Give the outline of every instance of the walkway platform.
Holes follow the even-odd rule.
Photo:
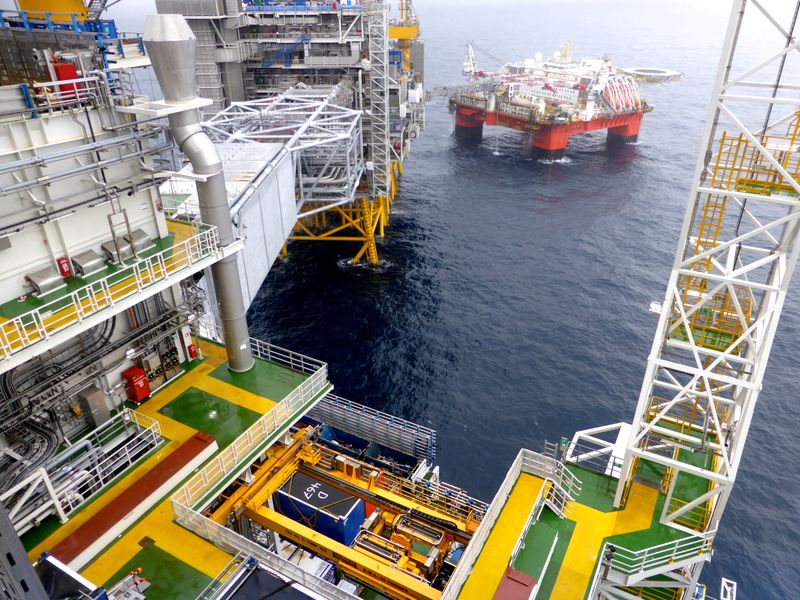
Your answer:
[[[544,480],[526,472],[520,472],[458,597],[462,600],[529,598],[534,591],[537,599],[584,600],[593,579],[604,543],[609,542],[634,552],[686,538],[688,533],[659,522],[665,498],[653,484],[633,483],[624,508],[614,510],[613,501],[617,479],[570,465],[569,469],[583,484],[576,501],[569,502],[565,518],[561,518],[547,506],[521,539],[525,525]],[[519,539],[523,541],[513,562],[510,558]]]
[[[6,371],[86,330],[186,277],[203,269],[241,248],[242,242],[238,241],[223,248],[219,244],[216,228],[205,226],[192,227],[179,222],[167,222],[171,232],[164,238],[153,240],[153,246],[118,264],[104,263],[98,271],[82,277],[74,275],[61,279],[62,287],[40,296],[31,293],[0,304],[0,372]]]
[[[86,545],[85,540],[104,528],[106,519],[114,520],[169,471],[214,439],[221,451],[252,424],[305,382],[309,375],[257,358],[255,369],[247,373],[239,374],[228,371],[224,347],[201,340],[201,350],[205,358],[191,366],[188,371],[138,407],[137,411],[157,420],[167,443],[120,478],[62,525],[56,520],[46,523],[22,537],[31,561],[47,550],[66,562],[78,555]],[[186,479],[182,478],[173,485],[154,506],[132,523],[90,562],[78,569],[82,575],[96,584],[110,586],[139,566],[152,586],[147,593],[148,600],[193,600],[230,561],[232,556],[175,523],[169,497]]]
[[[486,600],[493,598],[508,566],[509,560],[521,532],[533,508],[544,482],[541,478],[522,473],[515,484],[493,529],[473,567],[472,572],[459,597],[463,599]]]
[[[53,549],[51,553],[64,564],[74,563],[82,555],[109,534],[113,535],[115,528],[131,515],[135,515],[138,509],[159,493],[159,489],[177,474],[191,466],[196,459],[202,460],[203,455],[209,450],[213,453],[216,448],[214,438],[204,433],[198,432],[186,441],[151,470],[117,497],[114,502],[109,503]]]

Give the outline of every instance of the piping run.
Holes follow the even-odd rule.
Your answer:
[[[168,115],[169,127],[175,142],[191,163],[195,174],[204,176],[205,180],[196,182],[201,217],[204,222],[217,228],[220,246],[226,247],[236,241],[232,226],[222,163],[217,149],[200,126],[200,117],[196,107]],[[148,17],[143,38],[160,86],[164,93],[166,103],[179,106],[197,98],[194,79],[195,68],[196,39],[182,15],[159,14]],[[235,372],[249,371],[254,365],[236,256],[232,254],[211,266],[212,276],[222,322],[229,369]]]

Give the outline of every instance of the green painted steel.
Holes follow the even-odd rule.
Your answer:
[[[139,252],[138,258],[131,258],[124,261],[124,265],[113,265],[107,264],[105,268],[89,276],[83,278],[72,276],[64,279],[66,287],[38,297],[33,294],[28,294],[21,298],[17,298],[0,305],[0,317],[12,319],[48,304],[63,297],[63,307],[58,303],[50,307],[54,312],[68,306],[71,302],[69,295],[95,281],[112,276],[110,281],[112,285],[133,275],[133,270],[127,266],[137,261],[170,249],[174,244],[175,234],[170,234],[163,238],[153,240],[155,246],[145,251]]]
[[[132,571],[138,568],[142,568],[142,575],[151,583],[151,587],[146,591],[147,600],[193,600],[200,594],[211,581],[209,577],[171,555],[154,544],[141,550],[103,585],[107,588],[120,581]]]
[[[214,395],[191,387],[157,412],[162,414],[197,430],[207,433],[215,438],[221,450],[232,442],[262,415],[227,401]]]
[[[302,373],[296,372],[289,369],[263,360],[257,360],[253,368],[245,373],[235,373],[229,370],[227,364],[220,366],[210,374],[215,378],[250,392],[269,399],[275,402],[279,402],[301,384],[308,376]]]
[[[540,591],[538,597],[545,598],[549,597],[556,580],[573,532],[575,527],[575,523],[566,519],[561,519],[549,510],[544,510],[540,519],[529,531],[525,539],[525,546],[519,553],[512,567],[517,570],[535,577],[537,581],[541,581],[542,591],[547,586],[547,593]],[[545,564],[557,534],[559,539],[553,552],[549,566],[545,572]]]

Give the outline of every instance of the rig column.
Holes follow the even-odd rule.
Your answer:
[[[610,145],[621,145],[635,143],[637,140],[641,122],[644,112],[638,112],[628,116],[627,122],[623,125],[607,129],[607,143]]]
[[[560,126],[544,127],[536,131],[531,134],[531,144],[535,156],[539,158],[552,159],[560,159],[564,157],[567,144],[570,138],[570,133],[566,126],[562,125]]]
[[[477,117],[477,110],[464,107],[457,106],[455,114],[455,135],[456,139],[469,142],[478,142],[482,140],[483,126],[483,120]]]

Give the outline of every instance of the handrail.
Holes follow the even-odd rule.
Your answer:
[[[552,457],[525,449],[521,450],[522,458],[522,470],[524,472],[536,475],[544,479],[552,479],[554,483],[562,487],[567,496],[571,499],[576,498],[580,493],[582,488],[582,484],[581,480],[567,469],[563,463]]]
[[[179,504],[193,509],[203,501],[211,490],[249,465],[249,461],[269,437],[286,425],[287,420],[314,399],[322,397],[332,387],[327,379],[327,363],[251,338],[250,343],[253,354],[257,357],[308,375],[306,379],[223,450],[216,455],[181,488],[172,497],[173,506]],[[202,333],[223,341],[222,327],[204,318],[198,323]]]
[[[632,550],[606,541],[601,551],[601,556],[605,556],[609,546],[613,545],[615,549],[611,561],[611,565],[614,570],[627,575],[633,575],[653,570],[663,566],[672,566],[676,562],[706,554],[710,552],[716,531],[712,531],[697,535],[692,535],[639,550]]]
[[[148,451],[158,446],[163,440],[159,423],[153,419],[130,409],[125,409],[101,426],[82,437],[48,463],[0,495],[0,501],[5,507],[18,533],[23,533],[50,514],[57,514],[62,522],[103,490],[107,484],[123,470],[142,458]],[[117,446],[115,440],[130,427],[129,422],[135,424],[137,432]],[[109,454],[105,453],[106,448],[114,448]]]
[[[351,459],[365,466],[360,473],[360,479],[369,485],[409,499],[422,506],[426,506],[436,513],[442,514],[454,519],[466,526],[473,524],[477,525],[484,517],[489,507],[487,503],[471,497],[462,489],[443,482],[421,481],[412,481],[381,470],[377,476],[373,475],[376,470],[356,459]],[[332,462],[338,454],[336,450],[322,446],[318,446],[321,455]]]
[[[538,519],[545,497],[545,491],[549,484],[553,483],[549,480],[545,480],[544,484],[540,488],[538,494],[531,511],[511,554],[509,562],[509,567],[513,565],[520,551],[525,548],[525,539],[531,527]]]
[[[195,507],[204,500],[207,494],[225,480],[247,466],[256,453],[267,439],[286,424],[287,419],[291,418],[300,408],[329,389],[330,385],[327,381],[327,367],[323,367],[318,372],[311,376],[279,403],[266,413],[225,449],[216,455],[173,496],[173,503],[179,503],[188,507]]]
[[[522,470],[522,465],[524,448],[517,455],[514,461],[509,469],[503,482],[498,490],[481,522],[467,546],[442,595],[442,600],[453,600],[458,597],[462,587],[471,573],[473,565],[483,548]]]
[[[188,507],[175,502],[173,497],[173,506],[177,523],[228,552],[235,553],[244,552],[252,556],[265,565],[290,578],[295,582],[317,593],[320,597],[329,598],[333,600],[359,600],[354,596],[332,584],[304,570],[297,565],[268,550],[257,543],[217,523]]]
[[[327,366],[325,362],[291,350],[254,338],[250,338],[250,345],[252,353],[259,358],[311,376],[316,373],[322,368]],[[224,329],[206,314],[198,322],[201,335],[218,342],[224,343]]]
[[[111,307],[156,283],[220,251],[219,239],[216,227],[204,225],[200,232],[158,253],[129,264],[122,264],[117,271],[39,307],[0,324],[0,361],[104,309]]]

